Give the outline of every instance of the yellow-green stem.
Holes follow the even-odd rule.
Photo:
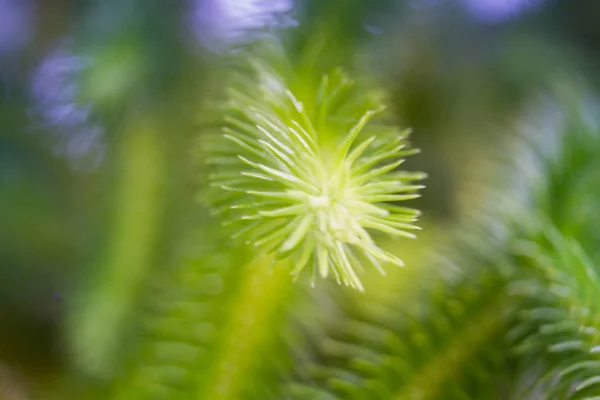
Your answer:
[[[499,299],[481,314],[472,319],[465,328],[456,334],[456,338],[447,346],[445,350],[421,368],[419,373],[414,376],[410,384],[402,388],[395,399],[400,400],[423,400],[440,398],[440,391],[445,383],[452,379],[481,347],[498,333],[504,322],[503,318],[505,306],[503,299]]]
[[[239,394],[243,388],[250,369],[255,366],[254,362],[261,353],[259,349],[266,339],[273,338],[273,319],[281,304],[282,299],[290,292],[292,283],[288,270],[279,265],[274,266],[270,257],[261,256],[250,263],[246,270],[246,276],[238,294],[230,309],[224,331],[225,335],[222,339],[211,369],[210,376],[205,385],[197,392],[196,399],[226,400],[240,399]]]
[[[164,179],[166,165],[159,135],[152,123],[138,119],[131,122],[119,138],[117,153],[117,178],[113,222],[113,229],[109,237],[106,250],[94,270],[95,275],[87,287],[87,293],[82,293],[77,303],[70,331],[75,360],[86,372],[101,376],[110,374],[123,332],[137,296],[139,287],[151,262],[153,251],[157,243],[162,206],[161,201],[161,190]]]

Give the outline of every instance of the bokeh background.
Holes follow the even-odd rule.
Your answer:
[[[502,140],[511,134],[530,101],[561,82],[584,82],[591,93],[600,81],[600,3],[595,0],[296,0],[193,0],[186,1],[130,0],[0,0],[0,398],[25,399],[36,393],[48,393],[77,368],[69,353],[90,353],[78,362],[94,364],[101,356],[85,349],[112,345],[102,334],[118,328],[111,313],[135,313],[149,278],[178,263],[180,253],[211,252],[203,240],[212,231],[197,200],[199,171],[192,148],[195,138],[219,116],[211,115],[211,96],[224,85],[219,60],[235,44],[248,39],[248,30],[276,27],[318,37],[321,27],[331,27],[336,57],[371,74],[390,95],[392,110],[404,126],[413,128],[412,142],[423,151],[406,164],[428,173],[427,188],[416,205],[424,211],[426,225],[442,232],[423,239],[422,248],[434,242],[479,200],[479,186],[497,183],[476,180]]]

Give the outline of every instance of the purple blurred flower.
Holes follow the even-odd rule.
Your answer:
[[[33,2],[30,0],[0,0],[0,57],[6,54],[20,49],[27,44],[33,33]]]
[[[86,66],[85,60],[80,56],[75,55],[71,52],[69,43],[65,42],[52,51],[40,64],[34,73],[32,81],[32,92],[35,102],[35,112],[46,126],[57,132],[57,139],[55,145],[55,150],[60,153],[75,161],[91,157],[96,164],[101,158],[103,151],[102,139],[103,135],[103,129],[99,124],[92,121],[91,114],[91,104],[82,103],[78,91],[78,77]]]
[[[214,50],[235,42],[242,41],[249,30],[275,26],[283,27],[295,24],[288,13],[292,8],[292,0],[195,0],[192,16],[192,25],[197,38],[206,46]]]
[[[476,18],[485,22],[503,22],[507,20],[512,19],[533,8],[540,5],[545,0],[462,0],[471,14],[473,14]]]

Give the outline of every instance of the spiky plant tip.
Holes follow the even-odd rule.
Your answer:
[[[335,136],[323,133],[332,126],[325,121],[336,118],[330,110],[358,99],[343,97],[357,94],[347,91],[350,84],[347,79],[339,80],[341,86],[333,86],[334,79],[324,78],[316,96],[315,107],[307,107],[287,87],[285,79],[264,67],[264,63],[252,63],[259,78],[256,84],[243,84],[246,91],[230,90],[229,110],[225,118],[225,125],[212,144],[208,163],[214,167],[210,185],[219,189],[210,194],[212,207],[222,213],[233,236],[266,252],[274,253],[278,259],[287,259],[294,265],[291,274],[297,277],[308,265],[312,271],[313,286],[318,274],[323,278],[333,275],[337,282],[364,290],[356,271],[364,264],[370,264],[383,273],[382,263],[404,266],[399,258],[379,247],[370,234],[374,231],[401,237],[416,238],[412,231],[420,229],[413,224],[421,213],[417,210],[399,206],[393,203],[419,198],[417,191],[424,187],[414,183],[424,178],[424,174],[397,170],[406,156],[416,152],[406,146],[407,130],[389,140],[376,132],[367,135],[367,124],[384,109],[380,107],[367,109],[348,130]]]

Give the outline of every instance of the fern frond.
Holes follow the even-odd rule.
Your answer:
[[[204,241],[202,246],[196,247],[197,251],[185,254],[183,264],[164,272],[155,278],[154,289],[148,291],[150,295],[144,308],[139,311],[138,318],[141,322],[141,330],[128,352],[128,361],[120,370],[117,378],[113,384],[111,398],[120,399],[143,399],[163,396],[174,398],[192,392],[199,383],[195,371],[204,371],[203,365],[210,359],[214,343],[222,329],[218,322],[222,309],[227,303],[238,282],[230,271],[244,261],[244,256],[237,252],[226,251],[227,246],[218,240]]]
[[[185,239],[188,248],[194,249],[181,254],[181,264],[166,271],[155,279],[155,289],[149,291],[147,306],[136,317],[142,321],[141,331],[127,353],[126,362],[118,372],[118,376],[106,397],[131,400],[163,397],[173,399],[208,398],[218,400],[274,398],[277,384],[294,366],[293,358],[301,359],[306,339],[305,334],[321,324],[320,318],[327,318],[326,301],[320,288],[307,291],[304,286],[293,284],[284,265],[273,266],[269,259],[252,260],[251,255],[239,248],[233,247],[227,238],[215,235],[218,225],[211,219],[203,217],[201,230]],[[315,316],[312,311],[318,304],[321,311],[320,316]]]
[[[370,293],[350,301],[346,299],[341,302],[347,304],[342,321],[321,342],[319,360],[300,367],[295,380],[284,386],[285,398],[300,399],[500,399],[507,388],[501,389],[501,377],[508,376],[506,352],[503,336],[511,306],[504,298],[505,277],[493,266],[498,260],[498,251],[488,247],[488,259],[476,257],[470,260],[464,258],[456,264],[445,258],[443,268],[440,262],[422,265],[410,276],[408,270],[397,271],[379,284],[377,293]]]
[[[600,293],[600,279],[597,268],[576,240],[563,237],[554,227],[545,226],[544,230],[548,245],[527,241],[521,241],[515,245],[515,253],[521,255],[538,273],[528,279],[524,278],[511,283],[510,287],[511,293],[525,297],[524,307],[518,314],[519,324],[513,328],[511,337],[518,343],[516,351],[527,356],[538,356],[548,360],[549,369],[546,373],[546,379],[551,380],[548,391],[548,399],[589,399],[600,395],[600,359],[597,355],[600,351],[600,309],[597,304]]]
[[[284,50],[274,39],[262,44],[262,48],[244,55],[248,60],[247,70],[234,76],[228,93],[229,101],[225,108],[225,125],[220,133],[209,137],[205,146],[207,161],[213,168],[209,184],[215,189],[208,194],[212,208],[221,211],[233,236],[257,247],[259,252],[272,253],[279,259],[293,260],[292,274],[297,276],[308,264],[312,272],[313,284],[317,274],[324,278],[333,273],[338,282],[362,290],[362,284],[356,272],[362,262],[381,270],[382,262],[403,266],[402,260],[378,247],[372,236],[373,230],[395,236],[413,238],[419,211],[398,206],[393,203],[418,197],[417,191],[423,187],[413,182],[423,178],[424,174],[395,171],[405,157],[416,152],[407,147],[408,132],[400,132],[374,123],[383,106],[357,91],[357,86],[339,70],[323,76],[316,91],[305,88],[294,90],[302,82],[297,82]]]
[[[525,363],[540,359],[546,369],[538,384],[544,387],[546,399],[590,399],[600,394],[593,382],[598,375],[594,352],[599,314],[595,306],[598,297],[598,270],[595,265],[599,253],[596,244],[598,221],[594,219],[597,213],[589,211],[597,206],[600,195],[597,191],[599,180],[597,155],[600,150],[600,131],[589,100],[577,92],[578,98],[573,103],[564,102],[561,110],[554,103],[544,108],[545,116],[552,109],[552,129],[544,131],[530,147],[530,170],[537,171],[528,184],[535,189],[529,198],[530,210],[516,215],[516,237],[513,251],[521,270],[513,283],[509,287],[511,293],[521,299],[523,311],[518,313],[516,325],[509,333],[509,337],[516,345],[516,352],[524,357]]]

